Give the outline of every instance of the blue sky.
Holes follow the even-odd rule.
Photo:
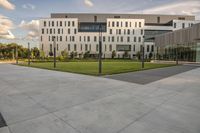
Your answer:
[[[66,12],[77,13],[81,12],[94,13],[133,13],[156,14],[178,14],[191,15],[195,15],[197,19],[200,19],[200,0],[0,0],[0,42],[17,42],[25,45],[29,42],[31,42],[33,46],[37,46],[38,43],[37,38],[37,28],[38,24],[37,20],[41,18],[48,17],[50,16],[50,13],[61,12]]]

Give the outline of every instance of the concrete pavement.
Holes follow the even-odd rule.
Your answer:
[[[154,82],[144,85],[135,84],[106,78],[59,72],[18,66],[6,64],[0,64],[0,110],[8,126],[6,127],[0,128],[0,133],[185,133],[199,133],[200,131],[200,76],[200,68],[195,69]]]

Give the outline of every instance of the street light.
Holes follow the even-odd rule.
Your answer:
[[[99,28],[99,75],[103,74],[102,73],[102,26],[100,23]]]
[[[143,40],[142,51],[142,68],[144,68],[144,54],[145,56],[144,51],[145,53],[144,48],[145,36],[143,36]]]
[[[178,45],[177,43],[176,52],[176,65],[178,65]]]
[[[28,41],[28,66],[30,66],[30,43]]]
[[[54,68],[56,68],[56,37],[54,35],[53,40],[54,52]]]

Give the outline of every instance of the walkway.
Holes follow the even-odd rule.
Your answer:
[[[199,133],[200,131],[200,76],[200,68],[195,69],[145,85],[142,85],[105,78],[45,70],[38,69],[5,64],[0,64],[0,111],[8,126],[0,128],[0,133],[184,133]]]

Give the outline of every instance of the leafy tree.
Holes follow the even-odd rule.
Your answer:
[[[112,59],[116,57],[116,51],[114,49],[112,52]]]
[[[90,51],[86,51],[88,52],[85,52],[84,57],[85,58],[89,58],[90,54]]]

